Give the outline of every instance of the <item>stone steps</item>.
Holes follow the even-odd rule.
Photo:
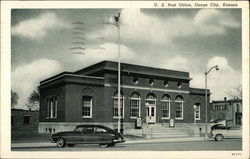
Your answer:
[[[188,135],[182,134],[171,134],[173,135],[167,134],[154,134],[156,133],[152,134],[152,138],[173,138],[184,137],[188,137]]]
[[[184,130],[180,127],[168,127],[164,125],[157,124],[155,125],[148,125],[145,127],[143,127],[143,132],[144,134],[153,138],[174,138],[182,137],[186,137],[190,136],[182,131]]]

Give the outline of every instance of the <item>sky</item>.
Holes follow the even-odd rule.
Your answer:
[[[31,92],[38,86],[40,81],[64,71],[75,71],[98,62],[105,60],[117,61],[117,27],[107,23],[108,17],[116,15],[120,10],[121,14],[120,20],[121,48],[121,62],[167,69],[183,71],[189,72],[191,77],[190,86],[197,88],[205,88],[205,82],[204,71],[215,65],[219,66],[219,71],[213,70],[208,74],[208,88],[212,91],[211,100],[221,100],[227,96],[227,92],[242,84],[242,44],[241,40],[242,34],[241,13],[241,9],[145,9],[135,8],[133,9],[13,9],[11,13],[11,89],[19,94],[19,100],[16,108],[26,108],[27,99]]]

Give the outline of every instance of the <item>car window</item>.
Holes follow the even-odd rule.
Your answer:
[[[107,132],[107,130],[103,128],[96,127],[95,130],[95,132],[99,133],[100,132]]]
[[[230,130],[240,130],[242,128],[238,127],[230,127]]]
[[[87,127],[82,131],[85,133],[93,133],[94,131],[93,127]]]
[[[83,132],[84,128],[82,127],[78,127],[74,130],[76,131],[81,132]]]

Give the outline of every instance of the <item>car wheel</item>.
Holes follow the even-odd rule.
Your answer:
[[[224,138],[223,135],[219,134],[215,136],[215,140],[218,141],[223,141]]]
[[[57,142],[57,147],[60,148],[64,147],[65,145],[65,139],[61,138],[58,138],[56,144]]]
[[[100,147],[105,148],[109,146],[109,144],[99,144]]]
[[[67,146],[72,147],[76,146],[73,144],[67,144]]]
[[[111,146],[111,147],[116,145],[114,144],[116,143],[112,143],[108,145]]]

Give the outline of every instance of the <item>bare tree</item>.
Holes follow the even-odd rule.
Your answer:
[[[40,100],[40,95],[38,89],[37,89],[33,90],[33,91],[30,95],[28,99],[28,103],[26,105],[29,109],[38,110],[39,110],[39,108],[40,102],[39,104]]]
[[[233,88],[227,92],[227,94],[230,98],[237,99],[242,99],[242,85],[238,85],[238,86]]]
[[[14,92],[16,91],[11,90],[11,108],[14,108],[18,103],[19,96],[18,93]]]

